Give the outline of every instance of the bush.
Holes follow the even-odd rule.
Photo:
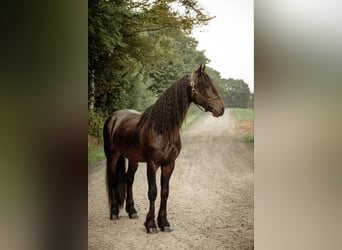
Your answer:
[[[107,117],[106,115],[100,112],[97,112],[92,111],[88,112],[88,135],[93,136],[100,140],[101,142],[103,139],[103,127]]]

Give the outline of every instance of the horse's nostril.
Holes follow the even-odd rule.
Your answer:
[[[222,114],[224,114],[225,109],[226,108],[222,107]]]

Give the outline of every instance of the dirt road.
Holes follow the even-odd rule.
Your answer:
[[[253,194],[253,150],[252,146],[243,141],[241,134],[235,130],[235,120],[230,110],[226,109],[224,116],[216,119],[206,112],[202,117],[186,131],[182,133],[182,150],[176,162],[176,166],[170,181],[170,193],[168,203],[168,219],[174,231],[170,233],[159,232],[158,234],[150,235],[146,234],[143,225],[148,208],[146,165],[140,164],[137,171],[133,188],[136,209],[139,215],[139,219],[130,219],[125,211],[120,212],[121,218],[116,221],[110,221],[107,204],[105,184],[105,162],[89,167],[88,182],[88,243],[89,249],[225,249],[253,249]],[[158,170],[157,175],[158,196],[156,202],[156,212],[159,208],[160,170]]]

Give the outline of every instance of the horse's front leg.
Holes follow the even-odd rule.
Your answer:
[[[156,171],[158,167],[157,165],[151,162],[147,164],[147,168],[148,188],[148,196],[150,204],[150,206],[148,214],[147,214],[145,223],[144,223],[147,233],[157,233],[157,228],[155,222],[155,202],[157,194],[156,177]]]
[[[160,209],[158,215],[158,225],[161,229],[163,231],[167,232],[171,232],[172,230],[169,223],[167,219],[167,201],[169,193],[169,180],[173,171],[175,164],[174,162],[170,164],[165,166],[161,166],[161,198]]]

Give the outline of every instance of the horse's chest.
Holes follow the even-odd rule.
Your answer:
[[[167,165],[175,161],[179,154],[181,149],[181,147],[180,143],[176,144],[169,144],[165,145],[162,147],[158,147],[153,149],[153,160],[159,165],[164,166],[162,165]]]
[[[172,145],[168,145],[163,151],[162,149],[160,160],[161,158],[160,165],[166,165],[175,161],[175,160],[178,156],[180,152],[181,148],[180,146],[174,144]]]
[[[141,145],[143,145],[142,150],[143,148],[143,154],[147,161],[152,161],[156,164],[160,166],[167,165],[173,163],[178,156],[180,152],[181,148],[181,141],[180,137],[176,140],[172,142],[169,140],[165,140],[162,135],[149,134],[147,133],[142,135],[141,140]]]

